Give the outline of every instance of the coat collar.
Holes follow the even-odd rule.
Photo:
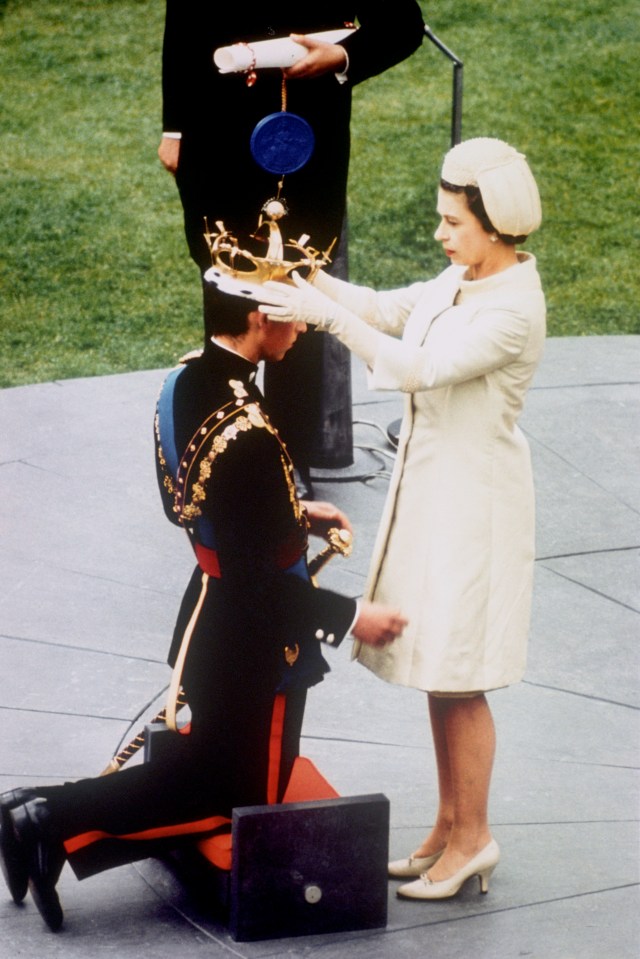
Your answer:
[[[403,340],[410,345],[422,345],[431,325],[440,314],[452,306],[459,289],[461,280],[465,267],[450,266],[434,280],[426,283],[422,295],[407,322],[404,333]]]
[[[213,367],[219,375],[224,377],[228,376],[251,383],[255,382],[258,366],[238,353],[212,340],[210,345],[206,348],[202,356],[202,362],[207,366]]]

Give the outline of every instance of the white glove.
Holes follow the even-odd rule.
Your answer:
[[[270,281],[263,285],[264,294],[262,299],[266,301],[257,308],[272,320],[284,322],[302,322],[316,326],[333,334],[348,348],[362,358],[372,368],[382,334],[372,329],[357,316],[344,308],[308,283],[294,272],[291,276],[296,286]]]
[[[335,318],[336,311],[340,308],[336,301],[317,290],[295,272],[291,275],[295,286],[275,281],[269,281],[264,284],[262,298],[264,302],[257,308],[268,315],[269,319],[285,322],[302,322],[323,328],[327,328]]]

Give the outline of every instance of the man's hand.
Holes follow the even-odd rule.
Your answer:
[[[352,630],[353,636],[365,644],[376,647],[383,647],[398,638],[401,634],[408,621],[400,611],[380,604],[363,601],[360,607],[360,613]]]
[[[303,501],[309,524],[309,531],[312,535],[325,538],[329,529],[336,527],[340,529],[345,529],[351,533],[353,532],[352,527],[346,515],[332,503],[319,501]]]
[[[181,143],[180,139],[166,137],[162,137],[158,150],[158,155],[162,164],[168,172],[175,176],[178,167]]]
[[[305,57],[283,71],[286,79],[309,79],[320,76],[328,72],[341,73],[347,65],[347,55],[345,49],[339,45],[322,42],[306,36],[292,34],[291,39],[302,46],[306,47],[309,52]]]

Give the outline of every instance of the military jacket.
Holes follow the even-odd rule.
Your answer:
[[[292,683],[307,686],[319,681],[328,668],[321,654],[321,641],[338,646],[355,616],[355,601],[311,584],[306,568],[307,522],[292,479],[293,465],[264,408],[264,400],[255,383],[257,368],[239,355],[215,345],[204,354],[171,372],[162,390],[156,414],[156,462],[163,505],[168,519],[186,529],[199,564],[183,601],[169,658],[174,661],[188,622],[194,614],[202,572],[208,573],[208,587],[192,638],[184,685],[202,685],[213,670],[220,679],[228,669],[250,669],[282,690]]]

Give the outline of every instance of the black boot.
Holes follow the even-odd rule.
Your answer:
[[[44,798],[36,798],[16,808],[10,812],[16,838],[24,851],[24,856],[28,864],[29,878],[29,888],[36,905],[45,922],[52,931],[58,931],[63,924],[63,913],[55,887],[65,860],[65,855],[63,845],[53,834],[47,802]]]
[[[25,788],[19,788],[5,792],[0,795],[0,865],[8,888],[13,899],[16,904],[21,903],[25,897],[28,889],[29,869],[24,849],[18,841],[14,833],[13,824],[9,814],[11,810],[35,798],[37,794],[33,789]]]

